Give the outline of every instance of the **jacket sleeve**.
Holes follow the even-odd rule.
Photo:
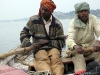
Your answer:
[[[66,46],[69,50],[73,50],[73,46],[76,45],[74,38],[75,40],[76,28],[74,26],[74,22],[73,24],[74,20],[73,19],[70,23],[70,25],[68,31],[68,38],[66,40]]]
[[[22,44],[23,47],[27,47],[31,45],[30,39],[31,35],[29,32],[30,32],[29,27],[31,24],[31,20],[29,20],[26,25],[20,33],[20,40]]]
[[[94,31],[96,35],[98,40],[100,41],[100,24],[97,18],[96,16],[93,22],[94,24]]]

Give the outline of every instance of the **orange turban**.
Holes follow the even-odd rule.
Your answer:
[[[56,9],[56,7],[55,3],[51,0],[42,0],[40,4],[40,6],[45,6],[51,13],[55,10],[53,9]]]

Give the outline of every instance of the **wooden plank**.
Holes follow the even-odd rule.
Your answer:
[[[69,58],[61,57],[61,59],[64,64],[71,63],[72,63],[72,58],[71,57]],[[94,59],[85,57],[86,62],[87,61],[92,60]]]
[[[61,57],[61,59],[64,64],[68,63],[72,63],[72,58],[69,58]]]

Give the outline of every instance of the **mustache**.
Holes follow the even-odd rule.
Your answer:
[[[87,15],[83,15],[82,17],[87,17]]]
[[[84,14],[80,17],[87,17],[89,16]]]

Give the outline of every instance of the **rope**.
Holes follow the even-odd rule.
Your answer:
[[[27,64],[24,60],[32,54],[32,51],[30,54],[25,57],[20,56],[22,57],[16,57],[16,62],[22,63],[23,65],[30,66],[30,64]]]
[[[44,71],[36,71],[38,72],[34,71],[28,71],[27,74],[30,75],[50,75],[50,71],[48,70]]]

